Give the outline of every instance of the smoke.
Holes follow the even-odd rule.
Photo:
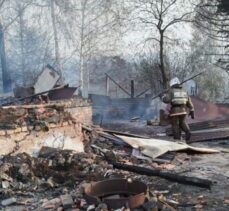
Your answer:
[[[129,121],[134,118],[141,120],[146,120],[159,119],[159,114],[160,109],[164,109],[165,108],[165,104],[163,104],[159,98],[153,100],[149,97],[150,98],[118,98],[112,99],[106,96],[94,95],[90,95],[91,99],[93,103],[93,119],[94,123],[100,123],[116,121]]]
[[[152,117],[149,119],[159,119],[160,117],[159,115],[160,113],[161,108],[162,110],[166,110],[167,105],[160,100],[160,98],[156,98],[156,99],[150,101],[150,105],[146,110],[146,115]]]

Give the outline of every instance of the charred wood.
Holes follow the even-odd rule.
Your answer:
[[[115,168],[132,172],[144,175],[151,176],[156,176],[175,182],[179,182],[177,183],[192,185],[204,188],[206,188],[210,189],[212,184],[212,181],[205,179],[198,178],[194,177],[182,176],[175,173],[165,172],[162,171],[158,169],[150,169],[148,168],[131,165],[129,165],[113,162],[115,163],[112,163],[114,168]]]

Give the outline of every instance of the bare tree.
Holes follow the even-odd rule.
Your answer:
[[[41,27],[46,30],[50,32],[51,30],[51,35],[48,33],[47,37],[50,36],[52,37],[54,50],[54,57],[55,57],[53,65],[54,65],[56,69],[60,76],[60,78],[59,83],[63,84],[65,80],[64,77],[62,65],[61,61],[60,44],[60,23],[59,19],[60,19],[59,15],[61,8],[62,10],[60,3],[65,1],[53,0],[39,0],[33,2],[33,6],[41,11],[37,12],[34,12],[39,20],[38,22],[42,22],[44,21],[47,23],[45,28],[43,25]],[[41,13],[45,14],[42,18]],[[66,0],[65,2],[69,2],[71,0]],[[52,24],[47,24],[50,23]],[[49,29],[51,28],[52,30]]]
[[[62,70],[63,65],[74,59],[78,63],[75,69],[79,69],[79,81],[80,85],[79,94],[82,95],[83,89],[86,94],[89,87],[89,76],[90,74],[87,67],[88,63],[92,57],[97,57],[104,54],[110,53],[114,51],[114,47],[119,35],[119,30],[118,26],[122,10],[116,6],[121,4],[120,1],[94,0],[80,0],[76,1],[70,0],[63,1],[59,0],[42,0],[33,3],[37,8],[41,8],[46,17],[38,17],[42,19],[47,19],[47,21],[51,21],[51,24],[46,24],[53,28],[52,33],[55,55],[55,65],[57,69]],[[49,9],[50,15],[48,18],[47,13]],[[47,28],[49,34],[50,34],[48,26]],[[63,78],[63,73],[61,73],[61,74]]]
[[[92,57],[97,57],[101,55],[108,54],[115,50],[114,48],[119,35],[120,29],[120,17],[121,9],[118,8],[115,1],[99,0],[80,0],[77,2],[71,2],[71,7],[66,7],[65,14],[66,18],[65,23],[63,30],[65,30],[65,36],[68,36],[71,40],[73,44],[74,48],[71,55],[79,58],[80,85],[79,94],[86,96],[89,88],[89,72],[87,66]]]
[[[24,6],[19,2],[17,2],[17,10],[19,17],[19,25],[20,41],[21,57],[21,70],[23,78],[23,85],[26,85],[26,80],[25,63],[25,53],[24,48],[25,50],[24,45],[24,29],[25,25],[24,20]]]
[[[41,20],[35,16],[38,8],[34,9],[33,0],[24,0],[20,1],[12,0],[10,1],[5,1],[4,7],[2,10],[3,28],[4,34],[5,32],[6,49],[8,56],[7,61],[8,59],[9,69],[13,80],[18,84],[31,85],[44,65],[52,61],[52,58],[50,57],[49,36],[45,31],[45,27],[41,27],[36,23]]]
[[[60,59],[59,44],[58,35],[56,19],[55,8],[56,5],[55,4],[56,1],[54,0],[50,0],[50,11],[52,23],[53,33],[55,49],[55,61],[57,70],[60,75],[60,83],[62,84],[64,83],[64,79],[62,71],[63,71],[61,65]]]
[[[162,86],[167,87],[170,76],[170,70],[166,70],[165,65],[165,45],[172,42],[176,41],[175,36],[171,33],[172,29],[179,24],[184,24],[184,22],[189,22],[193,13],[194,9],[190,2],[191,1],[171,0],[135,0],[135,7],[134,14],[141,25],[143,23],[143,27],[149,29],[152,33],[144,40],[147,42],[151,41],[156,42],[159,46],[159,67],[161,72],[162,78]]]
[[[20,68],[21,74],[23,78],[23,84],[27,83],[26,82],[25,69],[25,62],[24,43],[24,23],[25,25],[24,17],[24,13],[28,6],[31,2],[33,0],[24,0],[20,1],[10,1],[12,2],[6,1],[1,1],[0,4],[2,7],[4,2],[6,7],[7,8],[3,8],[4,12],[3,10],[2,13],[11,11],[12,12],[13,10],[14,17],[10,16],[9,21],[7,17],[3,16],[3,19],[4,25],[2,25],[2,34],[5,34],[10,26],[15,23],[18,23],[19,28],[20,46]]]
[[[140,74],[139,79],[140,77],[143,83],[143,84],[147,84],[151,89],[153,95],[154,94],[155,95],[161,91],[161,85],[160,81],[161,77],[161,73],[155,57],[148,55],[140,61],[138,69],[140,70]]]
[[[2,1],[0,3],[0,8],[1,8],[7,3],[13,8],[18,12],[15,13],[17,13],[15,18],[12,18],[12,20],[6,24],[4,22],[4,26],[1,22],[1,54],[2,62],[3,80],[3,87],[4,91],[9,91],[9,88],[6,88],[10,82],[9,74],[6,73],[9,71],[7,65],[6,66],[6,62],[5,43],[4,45],[5,40],[4,35],[8,27],[16,21],[18,20],[20,24],[20,29],[21,57],[21,71],[23,76],[24,74],[24,66],[25,68],[24,61],[24,57],[23,38],[23,23],[24,25],[23,17],[23,13],[26,7],[26,2],[20,2],[20,4],[17,2]],[[3,14],[4,19],[6,19],[4,16]],[[2,9],[5,10],[7,9]],[[2,13],[4,12],[3,10]],[[16,7],[15,5],[16,3]]]

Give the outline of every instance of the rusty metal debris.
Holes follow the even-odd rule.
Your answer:
[[[97,204],[102,202],[108,205],[108,209],[117,209],[123,207],[124,207],[132,209],[136,208],[140,206],[144,203],[146,196],[148,192],[148,188],[147,185],[142,182],[123,179],[109,179],[111,180],[106,180],[99,182],[90,184],[90,185],[85,188],[86,200],[87,200],[89,204]]]
[[[13,88],[14,96],[17,98],[23,98],[34,94],[34,87],[25,87],[17,85],[16,84],[14,90]]]
[[[64,86],[59,86],[49,90],[42,92],[38,93],[23,97],[19,98],[13,98],[12,100],[8,101],[5,103],[1,104],[1,106],[5,106],[13,104],[19,104],[20,102],[25,103],[33,103],[38,102],[39,104],[44,103],[45,100],[47,102],[49,99],[45,96],[51,92],[57,93],[56,94],[56,99],[54,100],[59,100],[63,99],[63,96],[61,94],[62,98],[58,99],[58,97],[57,97],[59,92],[58,91],[66,87],[68,85],[62,85]],[[77,89],[75,88],[74,88],[75,90]],[[72,91],[70,92],[71,94],[72,92]],[[69,97],[69,92],[68,94]]]
[[[14,91],[14,96],[17,98],[24,98],[40,93],[46,92],[46,91],[51,89],[54,88],[54,87],[57,82],[59,78],[59,76],[55,69],[49,65],[47,65],[42,71],[33,85],[28,87],[24,87],[19,85],[16,85],[13,91]]]
[[[48,94],[48,98],[51,100],[59,100],[68,99],[72,98],[75,91],[76,91],[77,87],[63,87],[57,90],[50,90]]]
[[[77,87],[69,87],[68,84],[62,85],[58,85],[59,76],[55,69],[49,65],[47,65],[43,70],[37,79],[33,86],[25,87],[17,85],[15,87],[13,91],[14,91],[14,98],[11,97],[7,99],[1,100],[1,106],[16,104],[41,103],[48,102],[51,100],[59,100],[68,99],[72,98],[75,91],[76,91]]]

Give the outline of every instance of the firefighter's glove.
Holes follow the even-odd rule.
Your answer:
[[[194,111],[190,111],[189,115],[190,115],[193,120],[194,118]]]

